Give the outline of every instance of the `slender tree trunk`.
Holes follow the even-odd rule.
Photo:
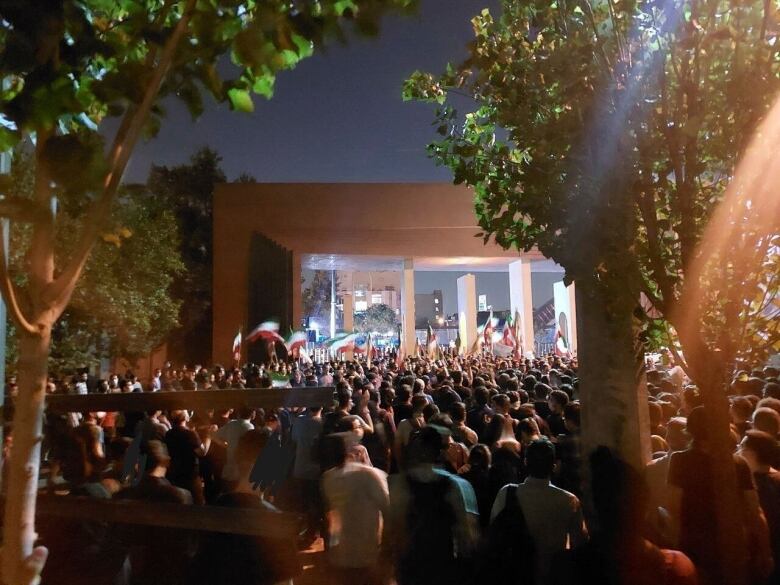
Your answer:
[[[13,423],[13,446],[8,468],[7,502],[5,510],[2,557],[2,574],[4,585],[34,585],[37,577],[31,558],[36,537],[35,528],[35,507],[38,484],[43,413],[47,380],[47,363],[50,346],[50,327],[45,327],[38,336],[21,332],[19,342],[18,383],[19,389]]]
[[[640,471],[650,456],[649,411],[647,401],[647,389],[643,366],[643,354],[638,344],[630,310],[618,313],[611,309],[616,303],[605,298],[602,285],[594,279],[577,279],[576,283],[579,391],[583,406],[582,429],[583,465],[587,465],[587,457],[598,446],[607,446]]]

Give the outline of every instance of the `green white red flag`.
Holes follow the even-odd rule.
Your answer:
[[[257,326],[247,337],[247,342],[253,342],[259,339],[263,339],[267,341],[285,343],[284,338],[279,333],[279,323],[275,321],[266,321]]]
[[[241,350],[242,336],[240,328],[233,341],[232,350],[233,359],[235,363],[240,363],[241,359]]]

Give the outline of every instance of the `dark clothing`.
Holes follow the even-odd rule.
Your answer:
[[[209,533],[204,537],[198,552],[193,560],[191,573],[188,582],[194,585],[270,585],[293,578],[301,573],[301,566],[297,554],[296,543],[293,539],[257,537],[233,534]],[[270,512],[276,512],[275,508],[264,502],[254,494],[234,492],[220,496],[216,501],[215,505],[233,508],[250,508],[255,509],[266,508]]]
[[[468,411],[467,415],[466,426],[467,426],[476,432],[481,442],[484,442],[484,438],[486,433],[489,419],[493,414],[493,410],[486,405],[479,405]]]
[[[680,488],[682,492],[680,519],[680,549],[691,558],[709,580],[719,583],[720,566],[716,539],[712,537],[717,533],[716,485],[713,477],[713,463],[710,454],[694,447],[688,450],[674,453],[671,457],[668,475],[668,484]],[[735,455],[737,486],[738,490],[749,490],[753,489],[749,468],[743,459]]]
[[[194,503],[203,504],[203,492],[199,475],[199,460],[196,451],[201,445],[200,437],[193,431],[183,426],[175,426],[165,434],[165,441],[171,461],[167,476],[172,484],[192,492]]]
[[[406,515],[406,539],[404,549],[399,556],[397,567],[397,578],[399,585],[443,585],[452,583],[457,574],[454,570],[455,556],[454,544],[455,512],[447,500],[446,494],[450,487],[450,480],[446,477],[441,477],[431,482],[416,481],[407,476],[409,492],[411,498]]]
[[[335,432],[337,432],[339,421],[347,415],[341,410],[336,410],[326,414],[323,418],[323,435],[326,436]]]
[[[412,404],[400,403],[393,404],[394,420],[395,425],[397,428],[401,421],[413,417],[413,409],[411,405]]]
[[[753,478],[758,495],[760,504],[765,516],[768,526],[770,534],[770,541],[775,562],[774,575],[775,580],[771,583],[780,583],[780,471],[776,471],[772,473],[754,473]]]
[[[581,439],[579,429],[573,433],[559,436],[556,448],[556,456],[560,461],[560,465],[557,477],[555,479],[554,484],[559,487],[581,498],[582,494],[581,453]]]
[[[183,583],[184,569],[189,562],[190,537],[187,532],[169,528],[126,525],[119,530],[120,537],[129,549],[130,576],[129,585],[165,585]],[[124,489],[115,495],[115,499],[126,499],[165,503],[192,504],[192,498],[188,492],[173,486],[167,479],[144,475],[136,486]]]
[[[551,409],[550,411],[549,405],[546,400],[535,400],[533,403],[537,415],[546,420],[551,414]]]
[[[487,469],[472,469],[461,476],[469,482],[474,490],[476,496],[479,513],[479,520],[480,526],[484,528],[489,525],[492,506],[498,490],[494,490],[490,479],[490,475]]]
[[[556,437],[559,435],[566,435],[568,431],[567,430],[565,425],[564,418],[561,414],[551,413],[546,419],[549,429],[551,437]]]

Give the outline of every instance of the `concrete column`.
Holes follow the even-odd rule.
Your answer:
[[[458,303],[458,315],[459,333],[465,352],[469,351],[477,338],[477,301],[475,276],[472,274],[467,274],[457,279]]]
[[[342,294],[343,316],[343,328],[345,333],[350,334],[354,328],[354,300],[352,294]],[[354,356],[353,352],[350,350],[345,352],[344,357],[347,360],[352,360]]]
[[[534,352],[534,333],[531,262],[522,258],[509,264],[510,309],[513,320],[518,313],[521,321],[522,345],[524,352]]]
[[[573,284],[567,287],[562,280],[553,284],[555,315],[555,323],[556,329],[559,325],[561,312],[566,316],[566,331],[563,331],[570,351],[575,355],[577,347],[577,341],[576,337],[577,331],[575,319],[576,315],[574,308],[574,296],[575,292]]]
[[[571,331],[570,344],[573,355],[577,356],[578,340],[577,316],[576,303],[576,295],[575,284],[573,281],[567,288],[569,299],[570,322],[569,325]]]
[[[415,304],[414,275],[413,260],[407,257],[404,262],[401,278],[401,306],[402,334],[407,354],[410,355],[414,352],[416,335],[415,328]]]

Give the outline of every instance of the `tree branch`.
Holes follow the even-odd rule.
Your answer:
[[[55,304],[60,312],[64,310],[99,234],[100,227],[108,217],[121,179],[132,152],[174,58],[176,50],[187,28],[196,4],[196,0],[188,0],[179,20],[170,36],[166,42],[140,104],[133,112],[131,120],[120,129],[110,155],[110,169],[106,176],[102,193],[99,199],[94,202],[87,215],[81,238],[68,264],[46,293],[47,299]]]
[[[18,303],[15,288],[10,276],[10,272],[7,262],[7,252],[5,249],[5,239],[0,232],[0,291],[7,304],[8,311],[17,327],[31,334],[35,334],[39,331],[24,315]]]

